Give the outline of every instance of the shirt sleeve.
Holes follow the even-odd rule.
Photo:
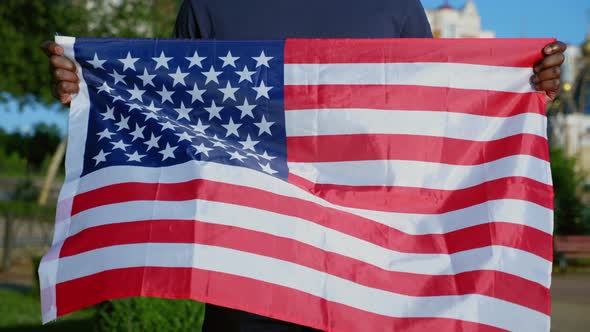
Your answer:
[[[179,10],[176,21],[175,25],[174,34],[175,38],[194,39],[198,39],[202,38],[202,35],[199,26],[196,13],[193,4],[193,0],[184,0]]]
[[[400,36],[403,38],[432,38],[432,34],[430,25],[427,18],[424,8],[419,0],[409,0],[408,3],[408,8],[407,13],[401,32]]]

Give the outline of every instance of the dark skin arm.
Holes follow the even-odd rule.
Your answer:
[[[75,64],[70,60],[64,56],[64,49],[54,42],[48,41],[40,45],[49,58],[50,66],[50,70],[52,77],[52,90],[53,96],[63,104],[69,104],[71,100],[71,94],[78,93],[79,89],[78,85],[79,81]],[[536,90],[545,92],[547,96],[548,100],[552,100],[558,93],[560,89],[560,66],[564,61],[564,52],[567,46],[563,43],[558,41],[547,45],[542,50],[544,57],[534,65],[533,69],[534,75],[530,78]]]

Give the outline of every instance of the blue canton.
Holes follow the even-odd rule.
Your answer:
[[[150,167],[170,166],[193,160],[208,161],[250,168],[284,179],[287,177],[285,120],[283,97],[283,41],[237,42],[172,40],[138,40],[118,41],[94,39],[77,39],[75,49],[76,59],[81,66],[90,101],[90,109],[85,152],[83,175],[108,166],[127,165]]]

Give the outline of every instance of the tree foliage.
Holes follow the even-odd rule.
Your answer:
[[[95,37],[171,37],[177,8],[177,1],[155,0],[96,0],[92,1],[82,0],[1,0],[0,5],[0,39],[5,45],[0,51],[0,68],[2,68],[2,79],[0,79],[0,99],[12,98],[18,100],[21,105],[33,102],[48,104],[55,102],[50,93],[50,78],[47,58],[39,48],[43,41],[52,40],[56,33],[63,35]]]

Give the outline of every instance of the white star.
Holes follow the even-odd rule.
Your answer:
[[[119,100],[121,101],[125,101],[121,96],[117,95],[113,97],[113,103],[114,103]]]
[[[205,85],[212,81],[218,84],[219,84],[218,77],[222,72],[220,71],[221,72],[214,71],[214,70],[213,66],[211,66],[209,71],[207,72],[202,72],[200,73],[206,76],[206,80]]]
[[[168,129],[173,130],[175,129],[175,127],[172,123],[168,121],[164,121],[161,125],[162,127],[161,132]]]
[[[245,159],[248,157],[241,155],[238,151],[232,152],[227,152],[226,150],[226,154],[227,153],[231,156],[230,159],[231,160],[237,159],[238,160],[241,162]]]
[[[162,66],[168,69],[169,69],[168,65],[168,61],[169,61],[173,58],[171,57],[166,57],[163,51],[162,51],[159,57],[153,57],[152,59],[157,62],[156,63],[155,69],[157,69]]]
[[[175,90],[167,90],[163,84],[162,89],[163,90],[157,91],[156,89],[156,91],[161,97],[161,104],[162,104],[166,101],[170,101],[170,103],[174,103],[173,102],[171,95],[175,93]]]
[[[130,54],[130,52],[129,51],[125,59],[119,59],[117,60],[123,63],[123,72],[128,69],[132,69],[134,71],[136,70],[135,67],[134,63],[138,61],[140,59],[138,58],[132,58]]]
[[[99,153],[95,156],[96,157],[91,158],[95,160],[95,166],[99,164],[101,162],[106,162],[106,156],[107,156],[112,152],[106,152],[106,153],[101,149]]]
[[[100,60],[98,57],[96,52],[95,51],[94,57],[92,61],[88,61],[89,65],[90,64],[96,69],[101,68],[99,69],[104,69],[103,64],[107,61],[105,60]]]
[[[245,98],[244,101],[245,102],[241,105],[236,105],[236,106],[241,112],[241,119],[245,117],[245,116],[249,116],[253,118],[254,118],[252,111],[257,105],[250,105],[248,102],[247,98]]]
[[[131,102],[129,102],[124,105],[127,105],[129,108],[129,112],[133,111],[134,110],[141,110],[141,108],[138,104]]]
[[[194,86],[192,90],[186,90],[186,92],[190,94],[192,96],[191,103],[194,103],[195,100],[200,100],[198,101],[204,102],[202,95],[203,95],[206,90],[204,89],[202,90],[198,88],[197,83],[194,83]]]
[[[228,65],[229,65],[235,68],[236,67],[235,62],[240,57],[233,57],[230,50],[225,57],[219,57],[219,59],[223,60],[224,64],[223,62],[222,68],[223,68]]]
[[[185,132],[180,133],[182,134],[175,133],[175,135],[179,137],[178,143],[179,143],[184,140],[191,142],[192,138],[192,136]]]
[[[126,85],[127,85],[125,79],[126,76],[118,73],[114,68],[112,73],[107,74],[114,78],[114,82],[115,86],[118,82],[121,82]]]
[[[192,130],[196,132],[199,132],[205,134],[205,130],[209,128],[209,125],[205,126],[205,125],[201,123],[200,119],[198,119],[196,125],[191,125]]]
[[[216,147],[224,148],[228,147],[228,145],[224,143],[223,144],[223,140],[218,138],[216,134],[212,140],[214,141],[213,146]]]
[[[129,92],[131,95],[129,99],[129,101],[136,99],[142,102],[142,97],[145,92],[145,90],[142,90],[138,89],[137,85],[134,85],[134,87],[132,90],[128,90],[128,94]]]
[[[252,87],[257,93],[256,100],[261,97],[266,97],[264,98],[270,99],[268,93],[268,91],[272,89],[273,87],[268,86],[270,87],[265,86],[265,85],[264,81],[261,81],[260,86],[256,87]]]
[[[269,155],[268,155],[267,151],[263,151],[265,152],[260,156],[263,158],[270,161],[271,160],[275,159],[277,157],[272,157]]]
[[[152,148],[159,148],[158,142],[161,137],[162,136],[155,136],[152,132],[150,140],[147,141],[142,144],[144,144],[148,146],[149,147],[145,150],[148,151]]]
[[[274,170],[270,167],[270,163],[268,163],[265,165],[259,163],[259,165],[263,171],[267,173],[272,175],[273,174],[277,173],[279,172]]]
[[[135,151],[135,152],[131,154],[126,154],[126,155],[128,158],[127,162],[128,161],[132,161],[141,162],[141,159],[146,156],[145,155],[141,155],[137,152],[139,151]]]
[[[206,155],[208,158],[209,156],[208,152],[214,149],[206,147],[203,143],[202,143],[198,145],[193,144],[193,146],[196,150],[196,153],[194,154],[198,154],[200,153]]]
[[[256,152],[254,146],[260,142],[261,141],[252,141],[248,133],[247,138],[245,141],[238,141],[242,146],[243,149],[248,149],[253,151]]]
[[[154,103],[152,100],[149,106],[144,106],[144,115],[146,116],[145,121],[146,121],[149,119],[153,119],[158,120],[158,117],[157,112],[161,110],[161,108],[159,108],[155,107]]]
[[[197,66],[200,68],[202,68],[201,61],[207,58],[205,57],[200,57],[197,52],[196,49],[192,57],[186,57],[184,58],[191,62],[190,63],[188,68],[190,69],[191,67],[196,65]]]
[[[116,120],[114,116],[114,112],[115,108],[113,106],[112,108],[108,106],[107,105],[107,110],[103,113],[101,113],[101,115],[103,118],[103,120],[112,119],[112,120]]]
[[[267,57],[264,52],[265,51],[262,51],[260,56],[258,57],[252,57],[257,63],[256,67],[263,66],[270,68],[268,61],[269,61],[274,58],[272,57]]]
[[[155,105],[153,101],[154,100],[152,100],[149,106],[144,106],[144,110],[145,109],[151,112],[155,113],[161,110],[161,108],[159,108],[155,107]]]
[[[229,123],[227,124],[222,124],[223,127],[227,129],[226,137],[231,136],[229,135],[234,135],[239,138],[238,128],[242,126],[242,124],[236,124],[234,123],[232,118],[230,116]]]
[[[249,71],[246,65],[243,69],[242,71],[236,71],[235,73],[239,75],[240,77],[238,84],[244,80],[250,81],[248,82],[253,83],[252,79],[252,75],[256,73],[256,71]]]
[[[189,113],[192,111],[192,108],[186,108],[183,102],[181,100],[181,107],[179,108],[174,108],[174,109],[178,114],[178,116],[176,120],[181,120],[179,119],[184,118],[190,121]]]
[[[109,87],[106,81],[104,81],[102,85],[99,88],[98,86],[98,90],[97,94],[104,91],[105,92],[108,94],[113,90],[110,86]]]
[[[172,86],[174,86],[173,87],[180,83],[181,84],[185,86],[186,85],[184,80],[187,75],[189,75],[189,73],[184,73],[180,71],[180,67],[177,67],[177,69],[175,73],[173,74],[167,74],[174,79]]]
[[[267,134],[272,135],[270,128],[274,123],[275,122],[269,122],[266,120],[264,115],[263,115],[260,122],[256,123],[254,123],[259,129],[259,136],[260,136],[264,133],[269,133]]]
[[[246,152],[246,155],[254,158],[257,160],[260,160],[259,156],[255,153],[248,152],[247,154]]]
[[[178,147],[171,147],[169,143],[166,143],[166,148],[162,150],[161,149],[158,153],[162,154],[162,161],[166,160],[166,159],[170,158],[174,159],[175,158],[174,154],[174,150]]]
[[[214,100],[213,99],[212,104],[210,107],[207,107],[203,108],[209,113],[209,120],[210,120],[214,117],[216,117],[220,119],[221,121],[221,116],[219,115],[220,111],[223,109],[223,106],[218,106],[216,105]]]
[[[125,144],[122,139],[116,142],[114,141],[110,143],[113,145],[113,152],[116,149],[120,149],[124,151],[126,151],[126,147],[131,145],[129,144]]]
[[[145,128],[145,126],[141,127],[140,128],[139,124],[136,124],[135,129],[134,131],[129,134],[133,136],[132,142],[139,138],[144,139],[145,139],[144,134],[143,136],[143,131]]]
[[[156,75],[149,75],[146,68],[144,68],[144,71],[142,75],[138,75],[137,77],[141,79],[143,87],[146,87],[147,85],[151,85],[155,87],[153,80]]]
[[[235,102],[235,92],[240,88],[234,88],[231,86],[229,80],[227,83],[226,81],[226,86],[223,88],[221,88],[218,90],[224,94],[222,101],[223,102],[227,99],[233,99]]]
[[[112,135],[116,134],[114,133],[116,132],[111,132],[107,129],[109,128],[105,128],[102,132],[96,134],[99,136],[98,141],[99,141],[104,138],[107,138],[105,139],[110,140]]]
[[[122,130],[123,129],[129,129],[128,123],[129,119],[129,117],[124,117],[122,114],[120,120],[120,121],[114,124],[118,127],[118,131]]]

